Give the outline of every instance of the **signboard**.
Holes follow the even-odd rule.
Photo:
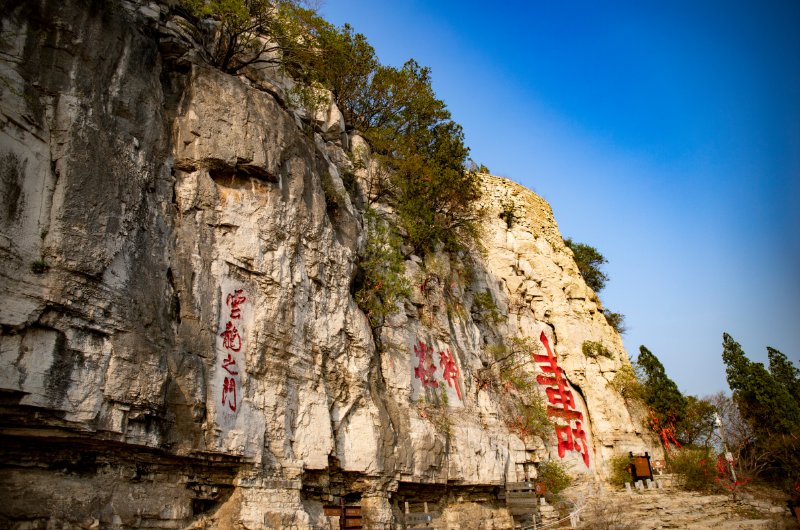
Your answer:
[[[633,481],[648,479],[652,480],[653,478],[652,469],[650,465],[650,455],[646,451],[644,455],[634,455],[633,453],[629,453],[632,462],[630,471],[631,471]]]

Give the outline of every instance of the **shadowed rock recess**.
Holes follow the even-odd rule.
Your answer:
[[[444,528],[512,528],[513,522],[500,493],[506,484],[535,476],[537,463],[554,458],[584,480],[603,479],[612,454],[655,449],[656,444],[640,432],[640,418],[608,384],[628,358],[619,335],[607,324],[596,295],[586,285],[560,235],[549,205],[529,190],[499,177],[483,176],[484,251],[404,256],[410,295],[374,330],[352,295],[364,246],[363,184],[372,166],[363,138],[347,132],[334,104],[314,114],[289,105],[292,82],[277,69],[250,70],[234,77],[204,65],[183,20],[165,4],[144,1],[8,0],[2,2],[0,45],[0,427],[0,526],[15,528],[328,528],[336,522],[324,514],[324,505],[359,505],[365,528],[398,528],[406,501],[417,511],[426,501]],[[522,344],[528,382],[557,416],[545,432],[530,432],[513,411],[516,395],[495,365],[498,354]],[[610,355],[591,357],[581,352],[584,341],[601,342]]]

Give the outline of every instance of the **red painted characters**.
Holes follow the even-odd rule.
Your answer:
[[[453,388],[459,400],[463,402],[459,382],[459,378],[460,372],[455,357],[448,348],[438,352],[439,356],[439,367],[436,366],[434,355],[436,349],[431,345],[426,345],[421,339],[414,347],[414,351],[418,359],[418,363],[414,370],[414,377],[420,380],[423,389],[429,388],[438,389],[440,381],[436,377],[437,371],[441,368],[443,381],[451,388]]]
[[[221,403],[228,406],[229,409],[233,412],[237,411],[236,382],[235,378],[229,377],[225,377],[224,380],[222,392],[222,398]]]
[[[416,378],[421,380],[422,388],[438,388],[438,382],[435,377],[435,373],[437,368],[433,360],[433,356],[434,350],[432,346],[428,346],[420,340],[418,344],[414,346],[414,350],[418,358],[418,366],[414,368],[414,373]]]
[[[231,308],[230,317],[238,320],[241,316],[241,312],[240,305],[247,301],[246,297],[242,295],[244,289],[235,289],[233,293],[229,293],[226,298],[226,304]]]
[[[540,339],[548,355],[533,355],[534,360],[544,373],[537,376],[537,383],[546,386],[545,391],[550,404],[547,409],[548,416],[560,419],[567,425],[556,424],[555,431],[558,444],[558,453],[560,458],[564,457],[567,451],[573,451],[581,453],[585,466],[589,467],[589,447],[585,432],[582,427],[583,416],[581,412],[576,409],[576,403],[563,371],[558,365],[556,357],[552,353],[548,340],[544,332],[540,334]]]
[[[226,324],[226,329],[220,335],[223,339],[223,344],[224,348],[229,349],[235,352],[239,352],[241,350],[242,342],[237,328],[229,320]]]
[[[245,345],[240,330],[242,326],[242,306],[247,300],[242,289],[235,289],[225,297],[225,303],[229,310],[228,318],[225,322],[224,329],[219,335],[222,339],[222,346],[224,350],[220,359],[220,368],[226,372],[223,374],[220,404],[228,411],[237,413],[239,403],[238,399],[240,383],[240,374],[234,353],[239,353]]]
[[[447,350],[439,352],[440,366],[443,372],[443,378],[450,387],[454,387],[459,400],[462,400],[460,389],[458,382],[459,370],[454,358],[449,349],[445,349]]]

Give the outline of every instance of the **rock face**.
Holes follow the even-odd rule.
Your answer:
[[[292,85],[277,72],[252,71],[237,78],[202,65],[180,20],[165,3],[34,0],[6,2],[2,11],[0,141],[0,436],[3,443],[0,521],[15,528],[180,528],[329,528],[324,504],[360,504],[366,528],[396,528],[405,503],[429,502],[461,527],[506,528],[513,523],[496,494],[503,484],[535,476],[538,461],[560,459],[576,474],[604,477],[604,463],[613,453],[653,449],[622,399],[607,383],[628,360],[618,334],[607,324],[594,294],[583,282],[545,201],[514,183],[487,175],[484,179],[485,253],[407,255],[405,271],[413,292],[379,328],[373,329],[351,293],[365,236],[358,191],[347,192],[341,176],[355,172],[346,152],[364,141],[344,133],[340,112],[332,105],[314,117],[287,105],[284,88]],[[533,431],[523,414],[541,394],[555,424]],[[586,341],[602,344],[608,357],[583,354]],[[472,516],[464,522],[457,515],[461,504]]]

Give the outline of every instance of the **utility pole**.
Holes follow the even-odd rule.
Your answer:
[[[725,459],[728,463],[732,477],[733,483],[736,484],[737,480],[733,464],[733,456],[728,450],[725,439],[724,435],[724,431],[722,426],[722,422],[717,412],[714,412],[715,426],[718,428],[720,437],[723,445],[724,455]]]

